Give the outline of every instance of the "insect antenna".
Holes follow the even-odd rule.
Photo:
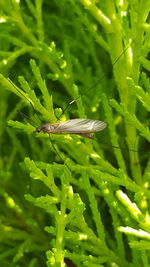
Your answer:
[[[32,122],[33,123],[35,123],[35,121],[33,120],[25,114],[22,112],[18,110],[17,109],[17,113],[26,119]]]
[[[59,117],[58,119],[62,118],[61,117],[65,112],[68,108],[70,106],[74,103],[81,97],[91,90],[99,84],[105,77],[105,75],[102,75],[100,79],[99,79],[91,86],[85,90],[84,94],[80,94],[77,98],[69,102],[63,110],[62,108],[62,113]],[[135,41],[135,40],[136,39],[132,40],[130,44],[126,47],[116,60],[114,62],[112,65],[113,68],[116,64],[125,53],[129,48]]]
[[[41,122],[41,119],[38,113],[34,107],[31,100],[22,93],[21,90],[19,90],[15,84],[8,78],[8,81],[14,86],[18,93],[22,95],[23,97],[24,98],[29,102],[33,110],[38,117]],[[58,156],[64,163],[68,168],[71,171],[70,167],[66,164],[64,160],[60,154],[57,150],[54,144],[50,135],[49,133],[49,139],[51,144],[53,148],[53,149]],[[28,120],[29,121],[33,123],[31,124],[35,124],[35,122],[34,120],[33,120],[25,114],[22,112],[18,110],[17,109],[17,113]],[[35,125],[33,126],[37,127]]]
[[[11,83],[21,95],[25,98],[26,98],[26,99],[30,104],[34,112],[35,112],[39,119],[41,121],[40,117],[38,113],[34,107],[31,101],[19,90],[18,89],[16,85],[8,78],[8,79]],[[66,164],[64,160],[60,154],[57,150],[53,142],[50,133],[49,135],[49,139],[51,144],[53,148],[53,149],[60,159],[60,161],[61,159],[70,171],[71,171],[70,167]],[[33,123],[31,124],[35,124],[35,121],[22,112],[18,110],[17,109],[17,113],[31,122]]]
[[[34,107],[30,99],[25,96],[20,90],[19,91],[17,87],[8,77],[8,79],[11,83],[22,96],[29,102],[33,110],[38,117],[41,122],[41,119],[38,113]],[[57,150],[53,142],[50,133],[49,135],[49,139],[51,144],[53,148],[53,149],[58,156],[64,163],[70,171],[71,171],[70,167],[66,164],[64,160],[60,154]],[[21,116],[25,118],[34,124],[35,124],[35,121],[22,112],[18,110],[17,109],[17,113],[21,115]]]

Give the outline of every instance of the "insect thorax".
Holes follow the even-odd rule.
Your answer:
[[[49,124],[46,124],[42,125],[36,128],[35,132],[34,130],[35,134],[37,132],[49,133],[52,133],[54,131],[55,127]]]

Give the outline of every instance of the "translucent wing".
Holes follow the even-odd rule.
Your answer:
[[[59,132],[79,133],[91,133],[98,132],[106,128],[107,124],[103,122],[98,120],[82,119],[73,119],[71,120],[67,120],[69,121],[59,123],[57,128],[55,129]]]

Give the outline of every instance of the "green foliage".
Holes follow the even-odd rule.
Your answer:
[[[149,72],[150,68],[149,57],[150,43],[149,18],[150,0],[133,1],[66,0],[59,1],[35,0],[16,1],[12,0],[0,0],[0,107],[1,111],[0,122],[0,191],[1,201],[0,208],[1,212],[0,219],[0,260],[1,266],[17,267],[22,266],[34,267],[39,266],[71,266],[71,261],[78,267],[86,266],[90,267],[111,266],[125,267],[130,266],[150,266],[149,256],[150,244],[150,219],[149,210],[150,188],[150,165],[149,150],[150,134],[149,125],[150,97]],[[76,135],[53,135],[49,138],[47,134],[32,132],[43,122],[56,123],[60,117],[61,122],[71,118],[86,118],[107,121],[108,128],[97,134],[95,140],[89,140]],[[26,114],[24,118],[20,117],[21,112]]]

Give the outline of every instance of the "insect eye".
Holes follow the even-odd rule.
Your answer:
[[[45,130],[47,128],[44,126],[40,128],[39,132]]]
[[[38,133],[42,131],[43,129],[43,127],[39,127],[36,129],[36,133],[37,131]]]

